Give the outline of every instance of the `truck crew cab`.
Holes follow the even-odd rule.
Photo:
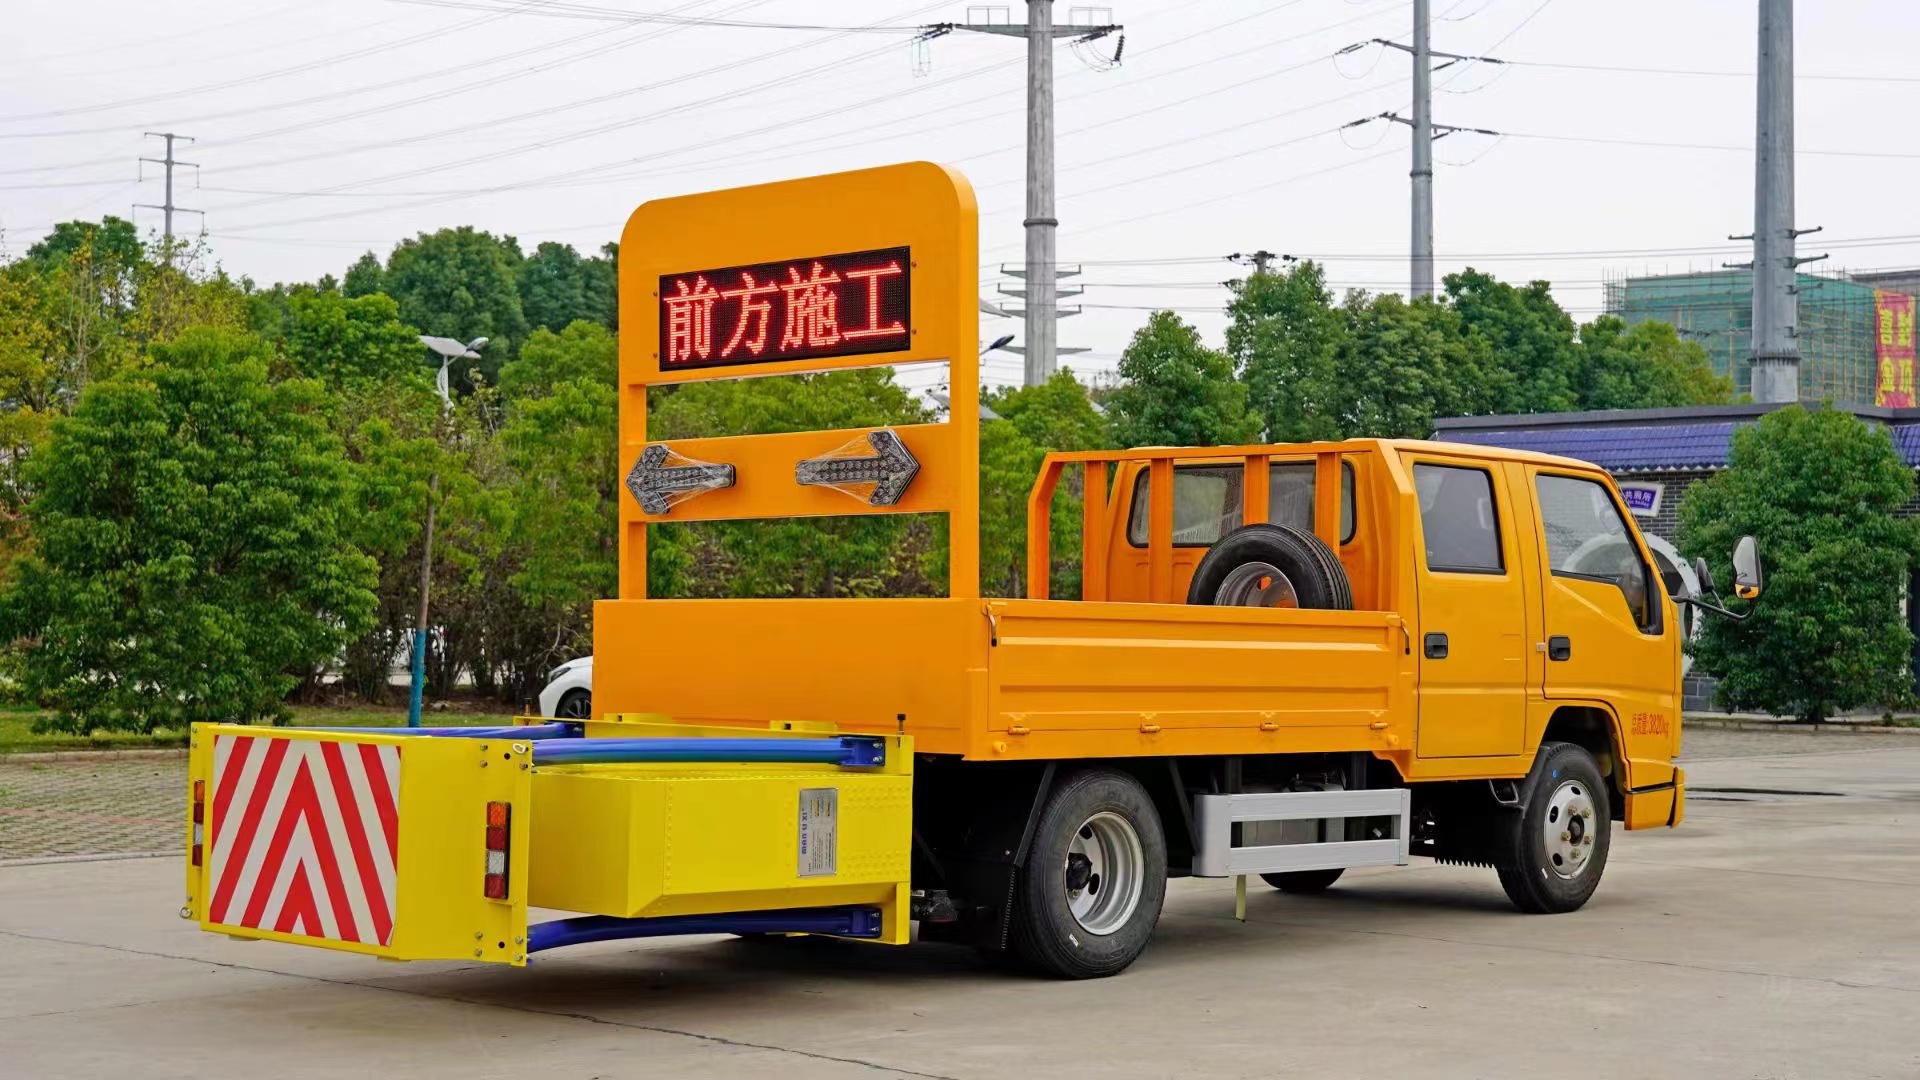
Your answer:
[[[1170,877],[1260,878],[1290,893],[1325,890],[1348,868],[1404,864],[1412,854],[1492,868],[1516,907],[1540,914],[1578,909],[1601,881],[1614,821],[1633,831],[1681,822],[1679,602],[1717,605],[1668,595],[1610,477],[1583,462],[1498,449],[1391,440],[1049,454],[1029,499],[1028,596],[992,599],[978,594],[977,242],[971,191],[955,172],[921,163],[646,203],[621,243],[621,459],[632,497],[621,506],[621,596],[596,607],[592,718],[481,733],[289,733],[340,805],[306,819],[355,857],[317,866],[305,891],[275,887],[251,848],[280,803],[239,811],[230,788],[259,789],[240,743],[266,738],[247,728],[207,727],[195,733],[193,839],[185,914],[213,930],[410,958],[462,955],[521,964],[531,952],[578,941],[684,932],[827,933],[904,944],[915,921],[923,938],[969,942],[1066,978],[1116,974],[1148,945]],[[949,578],[945,597],[679,600],[647,598],[647,528],[656,523],[864,513],[946,514]],[[944,423],[653,441],[645,424],[648,388],[679,383],[929,361],[951,363],[952,409]],[[1078,505],[1079,598],[1050,598],[1057,500]],[[397,912],[381,934],[344,934],[315,890]],[[396,796],[380,801],[390,869],[348,805],[376,776],[393,778]],[[1735,560],[1743,599],[1761,590],[1758,557],[1745,541]],[[528,905],[584,914],[529,925]]]

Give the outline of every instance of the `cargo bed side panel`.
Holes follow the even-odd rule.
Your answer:
[[[595,606],[595,713],[657,713],[681,722],[763,727],[774,722],[832,724],[844,731],[894,734],[902,716],[920,751],[963,754],[983,712],[988,625],[980,600],[924,599],[795,599],[603,601]]]
[[[994,603],[999,644],[990,651],[990,756],[1061,757],[1373,750],[1389,752],[1411,744],[1411,668],[1399,617],[1390,613],[1244,609],[1158,605],[1007,601]]]

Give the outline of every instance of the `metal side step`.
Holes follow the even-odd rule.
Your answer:
[[[1371,866],[1406,865],[1409,861],[1410,790],[1403,788],[1369,790],[1226,794],[1195,796],[1195,823],[1200,842],[1191,873],[1200,878]],[[1391,823],[1384,837],[1347,840],[1349,819],[1386,819]]]

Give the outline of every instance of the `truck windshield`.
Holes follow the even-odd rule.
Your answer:
[[[1174,507],[1173,540],[1174,546],[1209,546],[1241,524],[1243,468],[1239,465],[1179,465],[1174,472]],[[1310,462],[1274,462],[1269,467],[1269,521],[1312,531],[1316,467]],[[1146,547],[1149,540],[1150,479],[1148,470],[1142,469],[1135,479],[1128,525],[1128,541],[1133,547]],[[1352,463],[1342,462],[1341,542],[1351,541],[1355,531],[1354,502],[1355,479]]]

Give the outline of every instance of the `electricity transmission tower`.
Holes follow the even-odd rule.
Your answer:
[[[1056,323],[1060,315],[1058,278],[1078,270],[1063,272],[1056,261],[1053,43],[1064,38],[1084,43],[1115,34],[1121,35],[1112,58],[1100,58],[1106,64],[1117,64],[1124,49],[1123,27],[1109,22],[1093,22],[1094,11],[1109,14],[1107,9],[1074,8],[1068,24],[1056,26],[1053,21],[1053,0],[1027,0],[1027,21],[1023,26],[1005,18],[1006,8],[972,8],[967,22],[942,24],[927,28],[922,40],[957,31],[1026,38],[1028,53],[1025,267],[1013,276],[1024,277],[1024,288],[1009,293],[1024,298],[1024,345],[1010,349],[1024,354],[1024,384],[1031,387],[1046,382],[1056,370],[1058,353]],[[992,18],[996,11],[1004,17],[997,22]]]
[[[1432,142],[1452,133],[1466,132],[1496,136],[1500,133],[1486,129],[1434,124],[1431,118],[1432,80],[1434,56],[1445,60],[1441,68],[1462,62],[1504,63],[1496,58],[1433,51],[1430,46],[1430,0],[1413,0],[1412,44],[1405,44],[1378,38],[1341,48],[1335,55],[1347,54],[1372,44],[1409,53],[1413,66],[1414,95],[1411,120],[1389,111],[1344,124],[1346,129],[1381,120],[1404,124],[1412,128],[1410,282],[1409,298],[1434,295],[1433,245],[1433,175]]]
[[[169,132],[146,132],[147,137],[159,137],[165,140],[165,157],[158,159],[143,156],[140,161],[165,166],[164,199],[162,204],[134,204],[136,208],[156,209],[163,211],[163,237],[169,248],[174,235],[173,217],[176,212],[205,215],[200,210],[176,206],[174,202],[174,170],[176,166],[198,168],[196,164],[177,160],[174,153],[176,140],[193,143],[192,137]]]

